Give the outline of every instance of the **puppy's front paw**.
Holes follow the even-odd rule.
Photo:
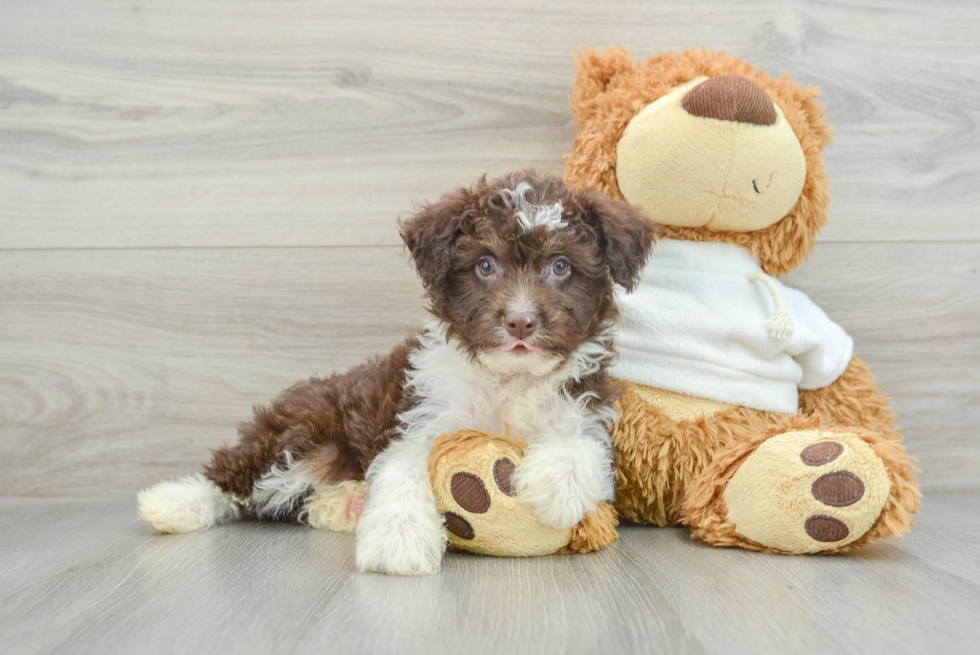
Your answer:
[[[395,575],[427,575],[439,571],[446,546],[446,534],[441,520],[433,510],[434,517],[421,513],[372,512],[370,508],[362,515],[357,528],[356,557],[356,568],[362,572],[377,572]]]
[[[612,494],[611,472],[605,464],[607,459],[597,443],[597,453],[582,453],[551,447],[549,443],[528,448],[523,462],[513,477],[518,500],[526,503],[543,522],[553,527],[563,529],[570,528],[579,523],[587,512],[594,510],[599,502]]]

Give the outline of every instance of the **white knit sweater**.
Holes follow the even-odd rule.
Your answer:
[[[763,273],[758,261],[747,249],[732,244],[661,240],[655,246],[637,289],[631,294],[621,294],[617,299],[622,316],[621,329],[616,342],[619,358],[610,373],[615,377],[649,386],[751,408],[786,413],[798,412],[798,389],[818,389],[833,383],[846,369],[852,356],[853,344],[851,337],[804,294]]]

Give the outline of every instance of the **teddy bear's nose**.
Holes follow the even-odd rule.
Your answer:
[[[699,84],[685,94],[680,105],[690,114],[694,116],[759,125],[771,125],[776,122],[777,114],[773,103],[764,90],[748,79],[740,75],[719,75],[711,78]]]

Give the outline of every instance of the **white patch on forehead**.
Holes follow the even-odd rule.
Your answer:
[[[527,198],[529,193],[533,194],[534,190],[528,183],[523,182],[513,189],[504,189],[499,193],[507,207],[513,210],[523,233],[530,233],[535,227],[543,225],[550,230],[559,230],[567,227],[567,222],[562,220],[563,207],[560,201],[547,205],[535,204]]]
[[[535,310],[535,306],[529,297],[528,292],[526,288],[521,287],[513,298],[507,302],[505,306],[507,311],[512,312],[531,312]]]

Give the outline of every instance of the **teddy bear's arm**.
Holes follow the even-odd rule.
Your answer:
[[[799,410],[804,415],[817,414],[828,424],[858,427],[870,430],[888,440],[900,441],[901,437],[894,422],[896,417],[890,408],[890,399],[877,389],[874,376],[862,360],[854,356],[841,376],[826,387],[812,390],[799,390]]]

